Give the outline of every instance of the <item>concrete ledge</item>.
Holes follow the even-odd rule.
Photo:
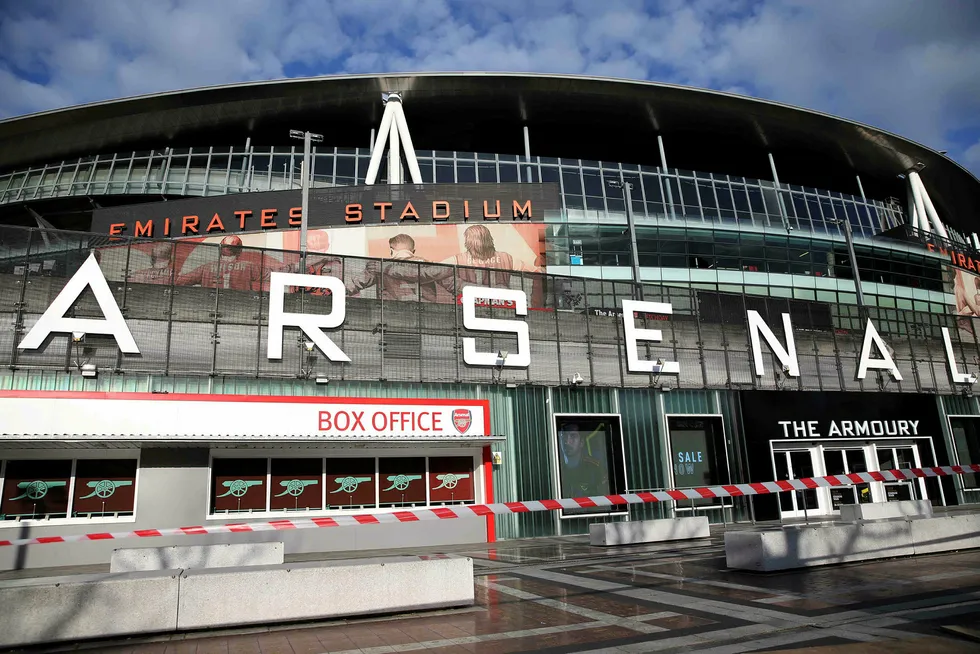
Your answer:
[[[710,537],[708,518],[703,516],[668,519],[598,523],[590,525],[590,546],[607,546],[703,538]]]
[[[915,553],[909,521],[870,522],[816,526],[795,526],[763,531],[730,531],[725,534],[726,561],[729,568],[760,571],[770,571],[911,555]]]
[[[470,558],[445,558],[425,560],[410,556],[345,561],[300,563],[280,566],[259,566],[241,570],[233,569],[187,571],[181,576],[177,627],[180,630],[315,619],[472,605],[474,601],[473,564]]]
[[[845,522],[852,522],[860,520],[872,520],[913,517],[933,517],[933,506],[929,500],[908,500],[906,501],[897,501],[842,505],[840,509],[840,519]]]
[[[145,572],[117,575],[91,575],[63,577],[45,577],[0,582],[0,648],[91,638],[169,631],[176,629],[179,579],[177,574]]]
[[[911,534],[916,554],[922,554],[980,547],[980,515],[974,514],[961,515],[910,520]]]
[[[114,573],[121,572],[216,568],[282,564],[284,560],[284,548],[282,542],[255,542],[247,543],[182,546],[151,548],[126,548],[114,550],[111,558],[110,571]]]

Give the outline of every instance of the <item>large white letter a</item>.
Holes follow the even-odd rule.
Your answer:
[[[129,354],[139,354],[139,350],[115,300],[93,253],[69,281],[18,346],[19,349],[37,349],[51,333],[61,333],[82,332],[88,334],[101,334],[113,336],[122,352]],[[66,318],[66,314],[84,291],[86,287],[91,287],[97,302],[105,318],[101,319],[75,318]]]

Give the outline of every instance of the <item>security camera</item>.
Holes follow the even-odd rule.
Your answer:
[[[790,365],[786,364],[785,363],[782,367],[782,372],[787,375],[789,375],[791,371]]]
[[[581,385],[584,381],[584,379],[580,373],[577,372],[573,374],[571,379],[571,383],[575,385]]]
[[[973,384],[974,384],[978,381],[978,377],[975,373],[970,373],[967,379],[968,383],[972,385]]]

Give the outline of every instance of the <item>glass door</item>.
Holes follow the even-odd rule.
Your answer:
[[[917,444],[910,445],[876,445],[875,449],[878,462],[878,470],[907,469],[921,467]],[[907,480],[898,482],[883,482],[885,501],[896,501],[925,499],[926,495],[924,480]]]
[[[798,450],[774,451],[774,470],[777,480],[786,480],[813,477],[815,448]],[[823,514],[827,510],[819,503],[816,488],[799,491],[791,491],[779,493],[779,498],[781,514],[784,518]]]
[[[826,474],[835,476],[868,471],[866,457],[864,449],[858,448],[834,449],[823,449],[824,466]],[[829,490],[832,511],[838,512],[841,505],[859,503],[872,503],[872,493],[869,483],[848,486],[832,487]]]

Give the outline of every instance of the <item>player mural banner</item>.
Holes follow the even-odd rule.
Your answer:
[[[976,337],[976,319],[980,317],[980,275],[974,274],[960,268],[947,266],[946,270],[947,288],[953,295],[955,304],[955,312],[957,316],[957,325],[962,338],[972,342]]]
[[[109,247],[98,250],[100,267],[121,278],[128,266],[130,283],[204,287],[244,291],[268,290],[272,272],[302,272],[315,275],[331,275],[343,280],[349,297],[357,298],[457,303],[463,288],[474,285],[509,288],[515,274],[544,272],[545,226],[536,222],[507,224],[473,224],[407,225],[396,228],[360,227],[310,230],[307,235],[308,255],[306,269],[301,271],[299,251],[300,232],[292,231],[206,237]],[[543,303],[541,283],[536,277],[528,279],[531,306],[540,307]],[[366,262],[342,258],[339,253],[355,257],[370,257],[383,260]],[[309,288],[310,294],[330,294],[327,289]],[[457,268],[424,265],[428,263],[451,264]]]

